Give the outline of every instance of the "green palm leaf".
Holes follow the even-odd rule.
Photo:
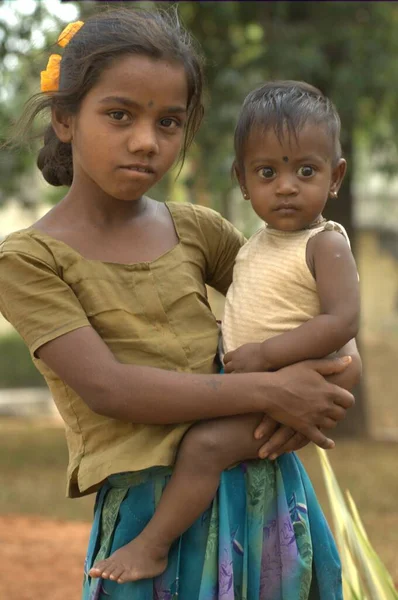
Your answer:
[[[342,564],[343,578],[343,591],[345,600],[398,600],[398,593],[395,588],[391,576],[370,543],[355,504],[351,496],[347,491],[347,502],[341,491],[325,451],[317,447],[332,513],[335,536]]]

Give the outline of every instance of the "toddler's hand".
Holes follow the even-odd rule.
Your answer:
[[[269,367],[266,362],[263,350],[263,345],[260,343],[249,343],[243,345],[235,350],[227,353],[224,357],[224,369],[226,373],[237,373],[260,372],[266,371]]]

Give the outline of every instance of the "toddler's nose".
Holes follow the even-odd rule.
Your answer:
[[[296,179],[294,176],[286,175],[278,178],[277,184],[276,193],[280,195],[292,195],[298,193],[298,187]]]

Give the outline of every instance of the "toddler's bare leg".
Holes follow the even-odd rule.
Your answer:
[[[167,556],[170,546],[209,506],[217,491],[221,472],[230,466],[242,460],[257,458],[259,449],[265,440],[255,440],[253,434],[263,415],[253,414],[210,420],[194,425],[184,437],[179,448],[173,474],[163,493],[153,517],[140,535],[127,545],[118,550],[107,559],[96,564],[90,571],[90,576],[114,579],[120,583],[153,577],[164,571],[167,565]]]

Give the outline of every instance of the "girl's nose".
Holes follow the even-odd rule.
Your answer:
[[[156,129],[152,123],[144,122],[136,122],[130,134],[128,142],[128,150],[132,153],[141,153],[147,155],[157,154],[159,151],[159,147]]]

